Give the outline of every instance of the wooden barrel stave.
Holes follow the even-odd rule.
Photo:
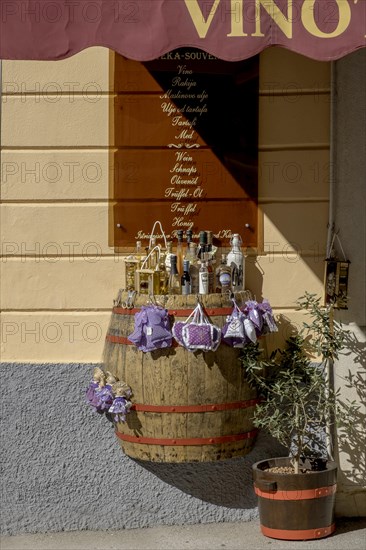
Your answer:
[[[255,392],[249,388],[239,361],[239,351],[222,344],[216,352],[189,352],[180,346],[148,353],[139,352],[134,346],[114,342],[113,337],[126,339],[134,328],[134,315],[119,310],[119,314],[113,311],[104,351],[104,368],[130,385],[133,390],[133,403],[152,405],[213,405],[251,400],[256,397]],[[223,437],[254,431],[251,416],[254,404],[246,409],[240,408],[208,412],[156,412],[130,411],[125,424],[118,424],[117,429],[121,435],[160,439],[168,438],[172,440]],[[250,451],[254,442],[254,437],[232,441],[179,445],[142,444],[118,439],[125,453],[129,456],[142,460],[174,462],[219,460],[243,455]],[[164,306],[170,311],[176,311],[183,315],[176,315],[174,320],[185,320],[189,315],[181,310],[195,308],[196,296],[169,296]],[[231,303],[218,295],[210,295],[202,300],[205,308],[218,309],[226,307],[230,309]],[[209,315],[212,322],[222,327],[226,320],[226,315]],[[239,303],[251,299],[249,292],[242,292],[237,298]],[[136,309],[146,304],[146,296],[138,296],[135,305]]]

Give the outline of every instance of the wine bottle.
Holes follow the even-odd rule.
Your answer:
[[[177,261],[177,269],[180,276],[183,274],[183,253],[184,255],[183,246],[183,230],[178,230],[177,233],[177,239],[178,239],[176,251]]]
[[[206,231],[200,231],[199,238],[199,243],[197,251],[197,257],[200,259],[202,259],[202,254],[206,251],[207,239],[207,235]]]
[[[204,255],[204,260],[205,260],[208,272],[208,292],[209,294],[214,292],[214,281],[215,275],[212,263],[212,260],[209,252],[205,252]]]
[[[199,290],[199,269],[197,257],[197,244],[191,241],[189,248],[186,255],[186,259],[189,260],[189,272],[191,280],[191,294],[197,294]]]
[[[207,253],[207,257],[209,276],[209,293],[215,293],[215,272],[216,256],[217,248],[213,244],[213,231],[206,231],[207,237],[207,245],[206,249]]]
[[[182,295],[186,295],[191,294],[191,279],[189,271],[189,260],[184,260],[183,263],[183,274],[181,278],[181,291]]]

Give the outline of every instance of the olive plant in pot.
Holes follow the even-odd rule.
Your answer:
[[[253,465],[254,488],[258,498],[261,529],[264,535],[274,538],[292,540],[306,540],[324,537],[334,532],[334,509],[337,469],[336,463],[332,459],[332,435],[336,422],[346,426],[357,406],[354,402],[343,403],[338,392],[331,388],[332,366],[342,349],[347,332],[334,318],[332,304],[322,308],[319,297],[307,293],[297,301],[300,309],[310,316],[310,321],[304,323],[302,330],[287,338],[284,349],[274,351],[269,359],[264,358],[259,344],[250,344],[243,349],[241,361],[250,384],[256,388],[261,399],[254,412],[254,424],[258,427],[264,429],[288,449],[288,457],[275,458],[261,461]]]

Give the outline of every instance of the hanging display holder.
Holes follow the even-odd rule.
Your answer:
[[[348,309],[347,303],[349,269],[350,262],[347,258],[340,240],[338,233],[334,232],[329,251],[329,257],[325,261],[324,292],[324,299],[325,305],[329,304],[333,304],[336,309]],[[332,253],[333,247],[336,237],[344,259],[337,258],[335,254],[333,258]]]

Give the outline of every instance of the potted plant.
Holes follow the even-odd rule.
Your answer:
[[[299,308],[310,316],[310,323],[305,323],[302,330],[288,337],[284,349],[275,351],[268,360],[264,358],[258,343],[247,345],[243,350],[241,360],[250,384],[256,387],[261,399],[254,412],[254,425],[266,430],[288,449],[288,457],[263,460],[253,465],[254,488],[258,496],[261,527],[263,534],[275,538],[293,540],[303,540],[319,538],[329,535],[334,531],[334,506],[336,485],[337,465],[330,458],[332,454],[332,433],[336,422],[350,423],[356,404],[352,403],[345,404],[340,401],[339,391],[335,392],[331,386],[332,366],[343,346],[347,332],[334,320],[332,304],[322,307],[317,296],[307,293],[298,300]]]

